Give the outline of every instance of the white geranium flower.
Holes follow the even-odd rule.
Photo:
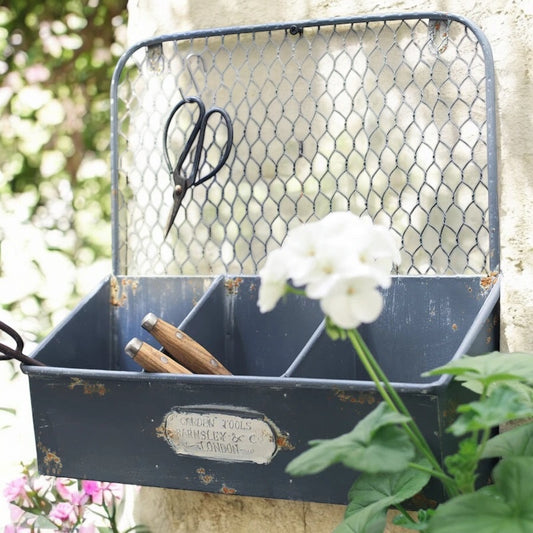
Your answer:
[[[271,311],[285,292],[287,281],[287,261],[286,254],[282,248],[270,252],[264,266],[259,272],[261,281],[258,298],[258,305],[261,313]]]
[[[391,231],[384,227],[373,224],[369,217],[364,217],[360,219],[356,246],[358,250],[358,258],[359,262],[375,271],[375,275],[380,279],[379,285],[385,288],[390,285],[390,274],[394,265],[399,265],[401,261],[399,246],[394,237]]]
[[[338,326],[345,329],[351,329],[356,328],[362,323],[369,323],[375,321],[378,317],[382,310],[383,304],[382,296],[376,288],[373,278],[357,277],[350,278],[340,278],[332,286],[327,295],[322,298],[320,302],[321,308],[326,315]]]
[[[283,248],[287,254],[289,276],[297,287],[304,285],[308,282],[310,273],[316,269],[317,256],[325,247],[323,240],[323,236],[318,222],[314,222],[299,226],[290,230],[284,243]]]
[[[306,286],[305,291],[308,297],[314,299],[319,299],[325,296],[329,291],[332,285],[340,278],[347,277],[354,274],[357,270],[357,263],[356,256],[353,249],[346,247],[345,241],[337,238],[331,238],[327,246],[322,247],[317,254],[313,265],[313,269],[308,272],[305,281]]]
[[[390,273],[394,265],[400,263],[400,251],[393,235],[388,229],[375,225],[369,217],[359,217],[350,212],[332,212],[322,219],[290,230],[282,247],[269,255],[264,268],[260,271],[261,283],[259,295],[259,305],[261,312],[271,311],[285,291],[288,280],[298,287],[304,287],[307,297],[319,300],[323,310],[338,326],[347,329],[375,320],[381,311],[383,302],[377,287],[386,288],[391,284]]]

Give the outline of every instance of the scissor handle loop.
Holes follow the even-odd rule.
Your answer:
[[[193,181],[190,185],[197,185],[203,183],[217,174],[227,161],[233,144],[233,128],[230,117],[224,109],[217,107],[211,108],[205,113],[202,126],[200,130],[200,137],[198,141],[197,148],[194,160]],[[227,137],[222,155],[217,165],[208,173],[200,179],[196,180],[198,173],[202,148],[208,121],[210,116],[215,114],[219,114],[224,122],[227,130]]]
[[[181,171],[185,158],[190,151],[193,143],[202,126],[202,121],[206,113],[205,110],[205,106],[200,98],[195,96],[191,96],[182,99],[174,106],[165,123],[163,131],[163,155],[170,174],[174,174],[177,171]],[[174,169],[170,160],[168,149],[168,133],[172,119],[180,108],[189,103],[194,103],[198,105],[200,112],[200,118],[196,121],[192,132],[188,139]]]
[[[200,184],[213,177],[223,166],[226,162],[229,156],[233,142],[233,128],[230,117],[226,111],[219,107],[213,107],[206,111],[203,101],[198,96],[190,96],[182,99],[174,106],[165,123],[163,131],[163,154],[165,161],[170,173],[174,179],[174,183],[178,183],[183,165],[187,155],[191,153],[194,142],[198,136],[197,144],[193,159],[193,169],[190,176],[186,181],[186,186],[189,187]],[[215,114],[220,115],[226,127],[227,133],[227,137],[222,155],[218,163],[208,174],[197,180],[200,164],[207,125],[209,118]],[[190,103],[195,103],[199,108],[199,116],[189,137],[176,163],[175,167],[173,167],[169,157],[168,134],[171,122],[175,115],[181,107]]]

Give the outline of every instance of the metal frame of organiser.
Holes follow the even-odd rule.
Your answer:
[[[419,423],[438,457],[451,451],[456,443],[443,430],[453,413],[453,407],[467,392],[445,378],[421,378],[421,373],[465,353],[478,354],[498,348],[499,265],[494,75],[490,46],[481,31],[468,20],[448,13],[407,13],[213,29],[163,36],[134,45],[120,60],[112,82],[112,141],[113,271],[37,349],[34,355],[49,367],[24,367],[30,380],[39,467],[43,473],[213,492],[343,503],[354,473],[338,466],[311,478],[292,479],[284,472],[286,464],[314,438],[332,437],[347,431],[376,405],[380,398],[348,344],[328,339],[317,303],[293,294],[265,316],[257,310],[258,271],[268,252],[281,244],[289,228],[336,210],[350,210],[392,228],[402,243],[402,261],[385,296],[385,309],[377,322],[361,327],[362,334]],[[225,109],[234,127],[233,147],[227,162],[214,179],[190,190],[167,238],[164,229],[172,201],[172,181],[163,158],[162,129],[177,99],[198,95],[207,105]],[[139,324],[149,311],[180,327],[212,352],[234,376],[143,374],[123,350],[131,336],[150,340]],[[194,117],[185,115],[171,131],[171,152],[178,151]],[[439,486],[429,485],[422,495],[431,500],[443,497]],[[221,144],[216,128],[206,133],[214,150]]]

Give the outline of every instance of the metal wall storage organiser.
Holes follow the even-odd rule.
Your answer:
[[[419,374],[464,353],[479,354],[498,348],[498,230],[494,79],[490,47],[482,33],[467,20],[447,13],[415,13],[335,19],[188,32],[147,40],[129,49],[118,64],[112,83],[113,272],[38,348],[34,355],[49,367],[24,367],[30,381],[39,466],[41,473],[213,492],[343,503],[354,474],[340,466],[311,477],[291,479],[284,471],[286,463],[305,449],[310,439],[333,437],[349,430],[378,403],[379,396],[348,345],[327,339],[317,303],[292,296],[270,313],[262,315],[257,311],[258,271],[269,251],[279,246],[289,228],[336,210],[350,209],[392,228],[402,240],[402,262],[385,297],[385,310],[377,322],[364,327],[361,332],[421,426],[437,456],[451,452],[454,444],[443,430],[462,391],[445,378],[423,379]],[[164,234],[173,189],[162,153],[162,125],[178,98],[199,95],[207,106],[220,106],[230,115],[234,129],[233,149],[225,166],[214,179],[191,190],[166,240]],[[181,328],[211,351],[234,376],[144,374],[124,353],[124,345],[133,336],[144,338],[139,322],[150,311]],[[424,492],[425,498],[440,499],[440,489],[435,485]],[[172,130],[172,149],[179,149],[179,130]],[[183,136],[191,120],[179,123]]]

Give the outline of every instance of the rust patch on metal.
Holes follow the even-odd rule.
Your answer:
[[[489,275],[480,279],[480,285],[483,290],[487,290],[494,286],[496,284],[498,277],[498,272],[494,271],[493,271],[489,273]]]
[[[207,485],[211,484],[215,479],[215,478],[212,474],[208,474],[204,468],[198,468],[196,471],[200,480],[202,484]]]
[[[84,380],[80,378],[72,377],[71,382],[68,386],[69,389],[72,390],[77,387],[83,387],[83,393],[89,395],[95,394],[100,396],[104,396],[107,391],[105,385],[101,383],[89,383]]]
[[[116,307],[120,307],[124,306],[127,301],[128,295],[128,287],[134,296],[139,285],[139,281],[135,279],[127,278],[122,279],[120,283],[118,282],[117,278],[113,276],[110,280],[110,304]]]
[[[237,294],[239,288],[241,283],[243,281],[241,277],[237,277],[235,278],[229,279],[225,281],[225,287],[228,294]]]
[[[343,391],[339,389],[334,389],[333,392],[336,398],[343,402],[350,403],[362,404],[366,404],[373,405],[376,401],[375,395],[369,392],[361,392],[355,395],[348,394]]]
[[[60,475],[63,467],[62,462],[59,456],[53,451],[48,448],[42,444],[39,440],[37,443],[37,447],[43,456],[43,461],[46,468],[47,468],[48,474],[56,476]]]
[[[165,426],[166,425],[165,422],[164,422],[155,428],[156,436],[158,438],[166,439]]]
[[[220,492],[224,494],[233,495],[237,493],[237,490],[233,488],[228,487],[225,485],[223,485],[220,490]]]
[[[427,497],[421,492],[412,497],[411,500],[416,508],[428,508],[435,509],[437,506],[437,502],[434,500]]]
[[[456,331],[458,328],[457,324],[453,323],[451,327],[452,327],[452,330]]]
[[[291,444],[289,440],[287,435],[285,435],[281,434],[276,437],[276,444],[279,449],[286,450],[294,450],[295,446]]]

